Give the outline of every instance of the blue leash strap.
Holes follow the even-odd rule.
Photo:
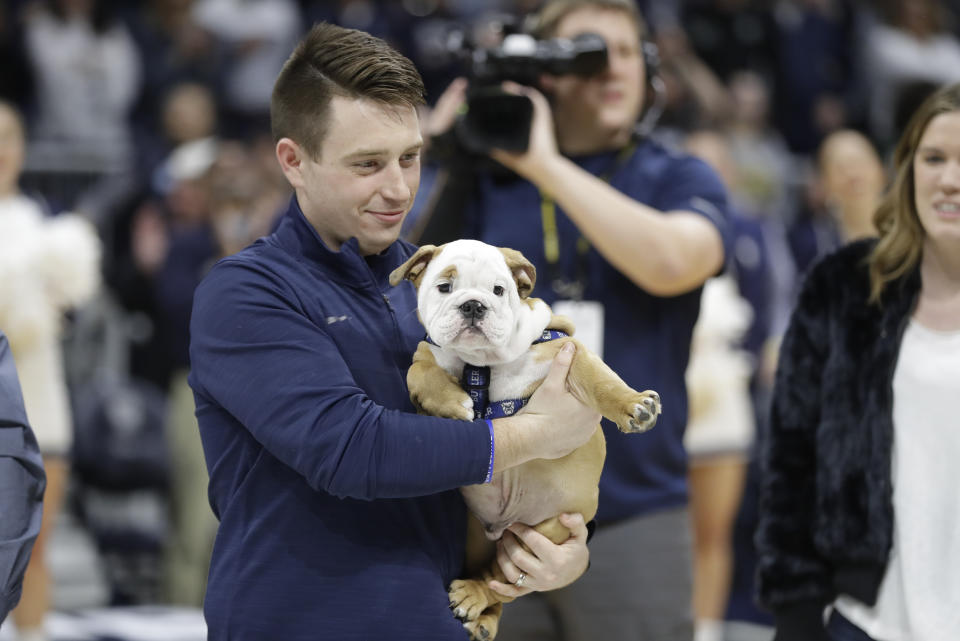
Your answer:
[[[468,393],[473,403],[474,415],[475,419],[493,419],[507,417],[513,415],[526,405],[529,399],[512,399],[489,402],[490,366],[476,366],[468,363],[464,365],[461,377],[461,386]],[[532,344],[547,342],[569,336],[565,332],[553,329],[546,329]],[[437,345],[427,334],[424,339],[428,344]]]

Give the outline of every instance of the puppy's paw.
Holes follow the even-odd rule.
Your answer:
[[[618,426],[622,431],[627,433],[644,432],[652,428],[656,423],[662,409],[659,394],[649,389],[639,394],[637,398],[633,400],[627,410],[626,421],[618,422]]]
[[[467,393],[460,390],[442,393],[425,395],[417,400],[419,405],[425,413],[435,416],[469,421],[474,419],[474,412],[472,399]]]
[[[467,625],[476,622],[486,608],[490,605],[490,601],[487,597],[488,590],[482,581],[472,580],[456,580],[451,583],[448,592],[450,607],[456,617]]]
[[[463,623],[463,625],[470,635],[471,641],[493,641],[498,631],[500,617],[499,614],[490,614],[485,611],[477,620]]]

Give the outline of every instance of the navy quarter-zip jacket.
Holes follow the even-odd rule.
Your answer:
[[[220,523],[214,547],[204,608],[211,641],[288,641],[406,639],[464,640],[468,636],[448,609],[447,586],[461,571],[467,514],[457,487],[484,481],[490,459],[490,436],[486,424],[417,416],[409,400],[405,379],[416,346],[425,334],[416,314],[416,294],[410,282],[390,287],[388,274],[412,254],[415,247],[399,240],[379,255],[362,257],[353,238],[334,253],[324,245],[293,199],[275,233],[218,262],[196,290],[191,324],[190,377],[210,480],[208,497]]]

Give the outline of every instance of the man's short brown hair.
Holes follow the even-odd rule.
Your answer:
[[[272,132],[275,142],[286,136],[298,143],[314,158],[319,158],[322,142],[327,132],[331,98],[335,95],[350,98],[365,98],[391,105],[418,105],[424,103],[424,84],[413,63],[382,40],[367,33],[320,22],[308,32],[285,63],[274,86],[270,107]]]

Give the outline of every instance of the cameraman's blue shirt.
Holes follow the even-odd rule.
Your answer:
[[[489,431],[484,422],[464,422],[414,415],[404,378],[423,329],[417,317],[415,291],[407,282],[391,288],[388,274],[412,254],[413,246],[399,241],[380,255],[363,258],[353,238],[337,252],[327,250],[294,201],[274,234],[217,263],[196,291],[191,327],[191,375],[203,447],[210,476],[209,499],[220,522],[213,553],[204,608],[211,641],[287,641],[399,639],[449,641],[466,639],[466,633],[448,609],[447,585],[461,572],[467,515],[457,487],[483,481],[489,461]]]
[[[661,395],[664,410],[656,426],[648,433],[625,435],[606,419],[602,424],[608,441],[606,462],[600,485],[598,525],[686,503],[687,456],[682,442],[687,418],[687,396],[684,378],[693,328],[699,312],[701,289],[670,298],[654,296],[635,285],[592,248],[582,259],[577,253],[579,230],[558,206],[556,218],[560,248],[557,274],[570,281],[581,271],[585,278],[583,298],[604,304],[604,360],[631,386],[638,390],[653,389]],[[720,232],[729,256],[730,233],[727,220],[725,191],[718,177],[705,163],[686,154],[678,154],[657,143],[645,140],[609,179],[612,186],[636,200],[664,212],[683,210],[698,213],[710,220]],[[474,210],[468,213],[468,235],[494,245],[516,248],[535,264],[538,277],[534,294],[552,304],[558,297],[549,285],[552,275],[545,254],[541,216],[541,199],[537,188],[526,180],[483,177]],[[617,151],[573,159],[579,166],[600,177],[616,165]],[[651,235],[644,242],[655,244],[659,239]]]

